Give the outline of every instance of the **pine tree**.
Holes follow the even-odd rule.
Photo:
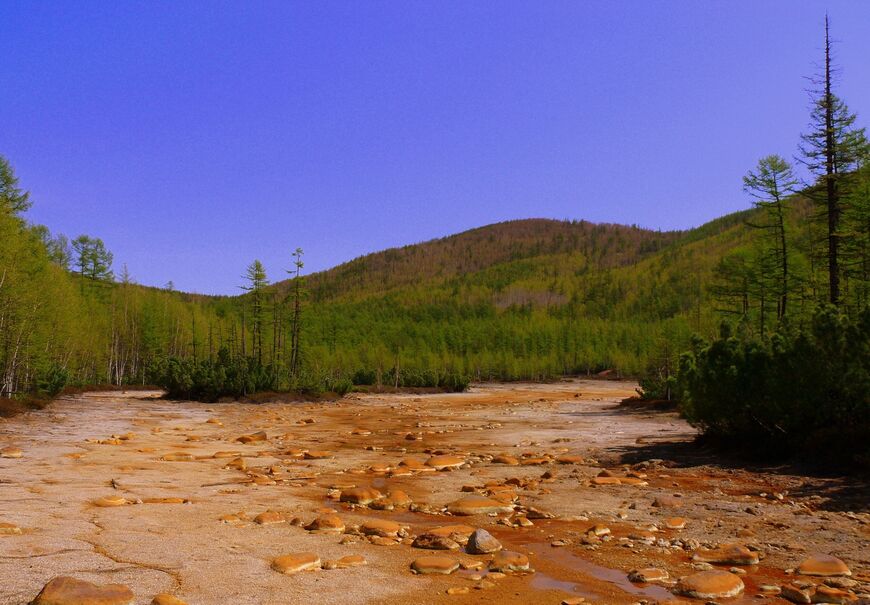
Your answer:
[[[259,260],[255,260],[248,266],[245,276],[249,284],[241,288],[250,293],[252,344],[257,356],[258,363],[262,366],[263,358],[262,353],[263,345],[262,341],[264,320],[264,288],[269,284],[264,266]]]
[[[0,212],[7,212],[12,214],[19,215],[30,208],[31,204],[28,192],[24,191],[18,187],[18,179],[15,175],[11,165],[5,157],[0,156]]]

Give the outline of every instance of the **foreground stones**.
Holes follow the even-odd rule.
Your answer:
[[[16,447],[10,447],[0,448],[0,458],[18,459],[23,457],[23,453],[22,450]]]
[[[447,509],[451,514],[463,516],[470,516],[479,514],[500,513],[512,512],[514,506],[481,496],[472,495],[450,503],[447,505]]]
[[[710,599],[734,597],[744,591],[744,584],[738,575],[725,571],[714,570],[701,572],[684,577],[679,580],[674,590],[678,594],[699,599]]]
[[[697,562],[702,562],[725,565],[754,565],[759,563],[759,554],[741,545],[735,544],[727,544],[712,550],[707,550],[703,549],[696,551],[691,560]]]
[[[494,555],[489,567],[490,571],[502,572],[519,571],[530,571],[530,563],[528,558],[525,554],[505,550],[501,550]]]
[[[186,602],[172,595],[166,593],[162,593],[155,596],[151,601],[151,605],[187,605]]]
[[[799,574],[814,576],[832,577],[837,576],[851,576],[851,571],[843,561],[833,556],[827,555],[815,555],[803,561],[799,566],[797,570]]]
[[[273,560],[271,567],[274,570],[284,574],[290,575],[304,571],[320,568],[321,562],[319,556],[314,553],[306,552],[280,556]]]
[[[459,562],[453,558],[436,555],[431,555],[417,558],[412,562],[411,566],[412,572],[420,574],[439,574],[448,575],[459,569]]]
[[[468,540],[467,549],[470,554],[487,554],[496,552],[502,549],[501,543],[485,529],[477,529],[471,535]]]
[[[31,605],[128,605],[134,603],[134,595],[128,587],[118,584],[110,584],[101,586],[61,575],[48,582],[33,601]]]

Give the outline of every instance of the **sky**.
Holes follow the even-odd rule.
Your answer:
[[[100,237],[137,282],[205,293],[238,293],[246,265],[260,258],[273,281],[284,278],[296,246],[305,250],[306,272],[324,269],[372,251],[421,241],[504,220],[535,217],[623,223],[658,229],[685,229],[750,205],[740,179],[765,154],[792,156],[808,120],[807,77],[816,72],[822,56],[824,14],[829,13],[841,72],[837,88],[863,124],[870,124],[870,2],[802,0],[642,1],[363,1],[62,1],[0,0],[0,153],[10,160],[34,203],[27,219],[73,237],[83,233]]]

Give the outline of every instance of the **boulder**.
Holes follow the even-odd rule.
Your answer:
[[[134,601],[134,593],[126,586],[118,584],[97,585],[70,577],[60,576],[49,581],[31,603],[31,605],[131,605]]]

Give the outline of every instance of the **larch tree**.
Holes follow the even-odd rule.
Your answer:
[[[769,257],[778,275],[776,287],[778,296],[777,307],[777,319],[782,321],[786,314],[789,283],[788,247],[787,243],[785,198],[796,190],[798,183],[791,166],[786,160],[776,154],[761,159],[754,171],[750,171],[743,179],[745,191],[755,198],[754,205],[764,212],[760,223],[749,224],[763,231],[765,243],[761,254]]]
[[[840,255],[843,185],[842,178],[855,169],[866,149],[867,145],[864,129],[855,127],[856,115],[849,110],[845,102],[833,92],[833,80],[836,70],[833,61],[828,16],[825,17],[825,29],[824,62],[822,74],[813,80],[815,87],[810,92],[812,99],[809,131],[801,135],[800,154],[801,160],[820,182],[822,193],[814,196],[821,207],[826,229],[829,302],[835,305],[840,305],[841,291],[840,280],[841,274]]]
[[[18,179],[14,173],[11,165],[5,157],[0,156],[0,211],[5,211],[15,215],[19,215],[31,207],[31,203],[29,197],[29,193],[18,187]]]
[[[303,257],[304,253],[302,248],[297,247],[292,254],[293,260],[293,268],[287,271],[293,276],[293,286],[294,296],[291,332],[290,373],[293,378],[298,376],[300,360],[301,309],[302,285],[302,278],[301,271],[304,266]]]
[[[250,293],[252,343],[254,352],[256,351],[258,361],[262,366],[262,340],[264,320],[264,288],[269,284],[264,266],[259,260],[254,260],[248,267],[244,276],[248,283],[241,288]]]

